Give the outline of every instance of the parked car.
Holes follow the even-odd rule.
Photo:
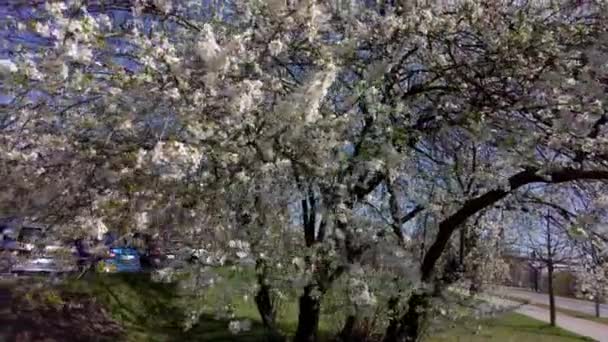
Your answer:
[[[11,273],[24,274],[40,273],[47,274],[59,274],[68,273],[76,271],[76,264],[69,258],[62,258],[51,255],[44,255],[21,259],[11,266]]]
[[[39,231],[25,227],[17,234],[14,229],[7,228],[3,230],[2,238],[0,242],[0,249],[5,250],[9,250],[16,251],[20,253],[29,254],[36,248],[34,243],[40,235],[39,236]]]
[[[15,251],[19,250],[18,249],[18,244],[17,240],[13,238],[9,235],[8,234],[3,236],[0,242],[0,250]]]
[[[128,272],[138,272],[142,271],[142,268],[140,259],[140,255],[135,248],[127,247],[110,247],[108,253],[109,254],[97,263],[98,271],[107,273]]]

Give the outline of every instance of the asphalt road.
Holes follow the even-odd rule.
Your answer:
[[[565,330],[584,336],[588,337],[600,342],[608,342],[608,325],[569,316],[561,313],[557,313],[556,318],[556,325]],[[549,310],[532,305],[525,305],[515,311],[524,315],[549,323]]]
[[[595,304],[594,302],[575,299],[556,296],[556,307],[574,311],[576,311],[591,315],[595,315]],[[530,303],[549,305],[549,301],[548,294],[535,292],[514,288],[503,288],[501,292],[508,296],[522,299],[530,301]],[[601,317],[608,317],[608,304],[600,304],[600,313]],[[608,330],[605,334],[608,335]]]
[[[574,317],[558,312],[556,316],[556,325],[561,328],[570,332],[593,339],[595,341],[604,342],[608,342],[608,325]],[[550,322],[550,314],[548,309],[532,305],[522,305],[506,299],[490,295],[489,295],[484,298],[488,301],[503,307],[516,308],[515,312],[532,318],[541,321],[548,323]]]

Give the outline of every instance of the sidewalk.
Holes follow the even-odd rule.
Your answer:
[[[565,315],[558,312],[556,316],[556,325],[561,328],[580,335],[588,337],[600,342],[608,342],[608,326],[603,324],[598,323]],[[535,319],[549,323],[549,310],[532,305],[525,305],[515,311]]]
[[[558,312],[556,316],[556,325],[563,329],[579,335],[587,337],[600,342],[608,342],[608,325],[606,325],[583,319],[572,317]],[[550,322],[550,317],[549,310],[532,305],[520,305],[519,303],[502,298],[493,296],[484,296],[486,300],[493,302],[501,306],[510,307],[519,307],[514,311],[516,312],[541,321],[548,323]]]
[[[535,292],[524,289],[508,287],[503,287],[499,292],[513,298],[517,298],[528,301],[532,304],[540,304],[549,305],[548,294]],[[595,315],[595,302],[557,296],[556,297],[556,307],[573,311],[577,311],[589,315]],[[608,304],[600,304],[600,317],[608,317]]]

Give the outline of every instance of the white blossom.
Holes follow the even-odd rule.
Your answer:
[[[202,156],[200,152],[193,147],[180,142],[165,142],[159,141],[151,152],[142,151],[138,151],[137,161],[139,169],[148,163],[152,166],[154,171],[159,173],[163,178],[181,179],[188,173],[193,171],[199,166]]]
[[[63,11],[67,9],[66,3],[61,1],[55,2],[49,1],[51,2],[45,2],[45,9],[52,14],[56,16],[61,16]]]
[[[277,56],[278,55],[282,52],[284,47],[283,44],[280,39],[275,39],[270,42],[268,46],[270,54],[273,56]]]
[[[305,268],[305,263],[303,258],[299,257],[296,257],[292,259],[292,264],[298,268],[300,270],[306,269]]]
[[[8,59],[0,59],[0,74],[5,74],[14,73],[18,71],[17,65],[15,63]]]
[[[171,10],[173,5],[171,0],[154,0],[154,4],[161,12],[165,13],[169,13]]]
[[[213,72],[224,68],[228,60],[223,53],[222,49],[217,42],[211,24],[204,24],[200,39],[196,47],[196,52],[201,59]]]
[[[101,14],[97,16],[97,17],[99,24],[100,27],[104,29],[111,30],[113,25],[111,20],[109,16],[106,14]]]
[[[236,105],[238,112],[242,114],[248,112],[253,109],[256,104],[261,101],[262,95],[261,89],[263,85],[261,81],[257,80],[245,80],[243,82],[242,91],[236,99]]]
[[[236,335],[242,332],[245,332],[250,331],[251,327],[251,321],[247,320],[243,320],[239,321],[235,320],[230,322],[228,328],[231,333]]]
[[[306,100],[305,105],[306,106],[305,119],[305,123],[313,123],[317,121],[322,117],[319,111],[321,103],[335,79],[337,73],[337,69],[335,65],[331,64],[330,63],[324,71],[316,73],[309,84],[304,96]]]
[[[39,34],[44,37],[50,37],[51,35],[50,27],[49,27],[48,23],[36,22],[35,27],[35,31]]]
[[[178,88],[174,87],[171,88],[166,91],[166,93],[167,97],[171,99],[176,100],[180,99],[181,95]]]
[[[135,221],[135,225],[138,230],[143,230],[147,229],[150,222],[149,216],[147,212],[141,212],[136,215]]]
[[[67,43],[66,55],[71,58],[75,61],[87,64],[90,63],[93,57],[93,52],[89,47],[79,44],[75,41],[71,41]]]

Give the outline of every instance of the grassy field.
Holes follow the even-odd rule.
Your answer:
[[[243,281],[243,276],[229,272],[224,272],[225,286],[215,286],[199,297],[177,295],[178,291],[175,285],[151,283],[145,276],[124,274],[118,275],[93,276],[83,280],[69,282],[61,289],[67,293],[87,293],[94,297],[108,309],[112,316],[126,328],[126,341],[210,341],[214,342],[235,341],[267,341],[266,332],[259,322],[258,314],[253,299],[246,296],[234,296],[238,291],[238,286],[251,286],[251,282]],[[427,339],[432,342],[463,341],[514,341],[518,342],[535,341],[589,341],[585,339],[518,314],[507,314],[497,318],[479,321],[468,320]],[[294,332],[296,324],[297,306],[294,300],[282,303],[279,313],[280,328],[288,335]],[[321,320],[322,335],[330,336],[341,325],[341,317],[325,313]],[[191,329],[185,330],[180,324],[184,320],[188,307],[201,308],[205,312]],[[234,335],[227,329],[231,320],[251,320],[252,325],[249,331]],[[227,310],[233,313],[230,318],[218,316],[215,308],[229,302]],[[328,307],[336,303],[328,302]]]
[[[203,297],[195,297],[178,295],[178,288],[172,284],[162,284],[150,282],[145,275],[135,274],[96,275],[80,281],[73,281],[67,284],[65,288],[66,292],[86,292],[94,296],[107,307],[112,316],[126,328],[128,341],[214,341],[218,342],[229,341],[262,341],[265,333],[258,321],[254,306],[236,299],[232,302],[237,315],[234,319],[250,319],[252,323],[251,330],[234,336],[227,328],[232,319],[214,316],[210,308],[209,313],[202,314],[196,324],[189,329],[185,329],[181,324],[185,319],[188,307],[197,308],[202,306],[213,307],[220,298],[216,293],[208,293]]]
[[[558,342],[591,341],[593,340],[573,334],[559,328],[551,327],[546,323],[515,313],[510,313],[499,317],[487,320],[464,322],[458,326],[447,331],[428,338],[428,342],[476,342],[489,341],[512,342],[541,342],[545,341]]]

